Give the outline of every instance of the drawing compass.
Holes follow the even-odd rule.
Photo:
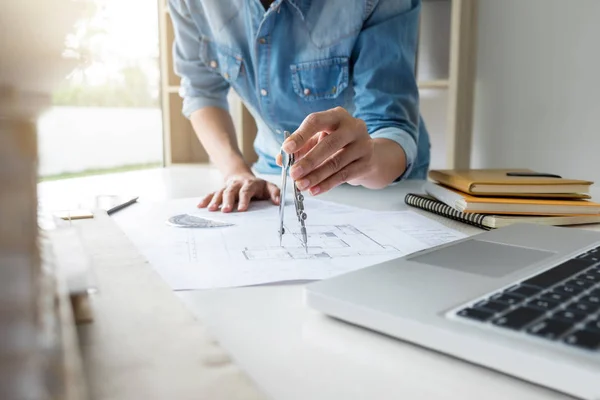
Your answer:
[[[285,232],[284,223],[285,199],[286,197],[287,183],[289,171],[295,160],[294,154],[288,154],[281,149],[282,163],[282,177],[281,192],[279,210],[279,231],[280,247],[282,243],[282,238]],[[305,223],[307,216],[304,210],[304,197],[293,180],[293,186],[294,204],[298,221],[300,228],[301,239],[305,248],[306,253],[307,251],[307,233]],[[290,132],[286,131],[284,133],[284,140],[290,136]]]

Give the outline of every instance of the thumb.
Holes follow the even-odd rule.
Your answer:
[[[348,114],[341,108],[337,108],[313,113],[307,116],[296,131],[284,141],[282,147],[285,152],[289,154],[296,152],[306,144],[310,138],[321,131],[330,132],[335,131],[338,127],[343,117]]]
[[[276,205],[279,205],[281,200],[281,193],[279,188],[275,185],[269,182],[266,188],[269,195],[270,200]]]

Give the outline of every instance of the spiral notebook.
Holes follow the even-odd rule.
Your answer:
[[[560,226],[600,223],[600,215],[578,215],[556,216],[490,215],[492,214],[465,213],[455,209],[429,195],[423,194],[410,193],[405,196],[405,204],[454,220],[475,226],[481,229],[489,230],[504,227],[516,223],[529,223]]]

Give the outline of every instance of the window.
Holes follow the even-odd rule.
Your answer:
[[[157,6],[155,2],[144,0],[85,0],[86,10],[84,16],[74,27],[67,40],[67,50],[77,61],[75,68],[54,93],[52,105],[38,120],[39,177],[43,180],[159,166],[163,165],[163,151],[162,118],[160,106],[160,83]]]

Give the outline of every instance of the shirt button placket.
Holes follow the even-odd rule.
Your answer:
[[[268,71],[268,61],[269,63],[267,48],[266,50],[265,46],[267,43],[267,38],[263,36],[258,39],[258,42],[260,46],[259,50],[261,54],[261,63],[267,64],[263,67],[265,67],[264,71]],[[264,98],[268,96],[268,92],[266,88],[263,86],[260,90],[260,95]],[[268,77],[267,75],[264,81],[264,82],[268,81]],[[261,78],[261,86],[263,81]],[[261,77],[262,79],[262,75],[261,73]]]
[[[257,37],[256,41],[257,45],[258,63],[258,76],[257,87],[258,85],[260,95],[259,102],[263,111],[263,116],[269,119],[273,119],[271,107],[271,94],[269,91],[269,85],[270,79],[269,75],[270,59],[270,33],[275,18],[272,13],[267,13],[265,20],[263,20],[257,33]]]

